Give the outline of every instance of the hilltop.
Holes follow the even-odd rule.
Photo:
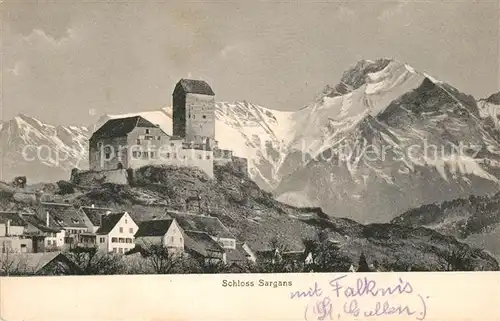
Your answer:
[[[360,254],[364,252],[369,262],[379,261],[389,268],[402,269],[411,266],[415,269],[439,271],[446,270],[452,253],[462,253],[463,267],[468,270],[499,270],[498,262],[482,250],[474,249],[450,236],[445,236],[433,230],[421,227],[417,228],[402,226],[394,224],[373,224],[363,225],[349,219],[331,217],[318,208],[298,208],[276,201],[271,194],[261,189],[249,178],[233,171],[230,167],[216,167],[214,180],[209,179],[205,173],[196,169],[165,166],[147,166],[137,170],[130,185],[105,184],[92,186],[81,186],[67,182],[58,185],[52,184],[42,186],[45,191],[44,198],[51,197],[60,202],[72,203],[76,206],[91,205],[127,210],[137,221],[164,215],[166,209],[184,210],[187,202],[190,211],[216,216],[242,241],[248,242],[252,248],[259,250],[269,249],[274,237],[289,250],[302,250],[304,239],[317,239],[320,231],[326,231],[329,239],[338,243],[342,252],[351,258],[352,262],[357,262]],[[19,202],[5,196],[0,205],[3,209],[19,206]]]

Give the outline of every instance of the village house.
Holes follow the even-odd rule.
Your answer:
[[[87,231],[90,233],[97,233],[95,232],[99,229],[101,222],[101,216],[109,214],[113,212],[113,209],[107,208],[102,208],[96,207],[93,205],[89,206],[83,206],[79,208],[80,212],[81,210],[82,216],[86,216],[89,219],[84,221],[87,225]]]
[[[64,275],[79,274],[80,268],[66,256],[60,252],[49,252],[45,253],[18,253],[12,254],[8,253],[4,254],[0,254],[0,275]]]
[[[72,205],[69,204],[41,202],[36,209],[38,215],[41,219],[46,218],[48,214],[49,225],[61,227],[60,228],[65,231],[64,240],[64,246],[68,247],[75,246],[79,243],[80,238],[79,235],[88,231],[87,227],[90,223],[88,218]],[[52,222],[55,224],[50,224]]]
[[[185,213],[168,210],[166,214],[168,217],[175,218],[181,228],[185,231],[198,231],[207,233],[212,239],[218,243],[225,249],[236,249],[236,238],[222,222],[217,217]]]
[[[198,231],[184,231],[185,239],[185,251],[190,255],[201,263],[208,264],[224,263],[228,263],[225,249],[217,242],[210,236],[207,233]]]
[[[135,235],[135,244],[146,249],[149,245],[156,244],[161,245],[175,252],[180,252],[184,251],[184,238],[182,230],[175,219],[160,219],[156,220],[151,220],[139,222],[137,233]]]
[[[32,240],[24,236],[24,230],[26,223],[22,218],[17,212],[0,212],[0,249],[1,253],[9,253],[32,252]]]
[[[117,253],[122,254],[134,248],[135,244],[134,237],[138,230],[138,226],[128,212],[121,212],[119,213],[112,213],[101,215],[101,221],[99,229],[96,232],[96,242],[97,246],[100,251]]]
[[[256,262],[256,255],[254,252],[246,242],[237,242],[237,249],[241,249],[239,250],[245,255],[246,259],[252,262]]]
[[[49,214],[46,214],[46,219],[42,221],[39,217],[32,213],[21,213],[23,219],[26,223],[24,234],[32,239],[33,253],[59,250],[63,247],[64,243],[65,231],[52,220],[50,220]]]

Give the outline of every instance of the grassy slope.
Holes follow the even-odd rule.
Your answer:
[[[271,194],[261,190],[251,179],[234,172],[229,168],[215,168],[215,179],[211,180],[202,172],[195,169],[179,168],[166,166],[158,167],[149,166],[136,171],[133,186],[123,186],[107,184],[91,189],[76,188],[75,193],[64,195],[63,200],[78,205],[91,205],[117,208],[129,211],[137,221],[163,215],[165,208],[183,209],[187,197],[201,195],[202,210],[218,217],[241,241],[246,241],[255,249],[269,249],[271,239],[275,236],[291,250],[303,249],[302,239],[315,239],[320,230],[328,230],[329,237],[340,242],[342,251],[356,262],[363,250],[369,262],[376,260],[388,266],[412,266],[420,269],[443,270],[447,267],[446,256],[453,251],[467,252],[466,262],[470,269],[498,270],[498,262],[483,251],[470,249],[467,245],[457,242],[455,238],[442,235],[430,229],[409,227],[392,224],[378,224],[362,225],[352,220],[339,218],[330,218],[318,208],[296,208],[276,201]]]

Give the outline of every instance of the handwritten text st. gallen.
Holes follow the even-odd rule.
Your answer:
[[[304,301],[304,320],[309,321],[317,320],[322,321],[334,321],[345,319],[367,319],[393,316],[396,320],[409,319],[421,321],[427,317],[427,301],[429,297],[416,293],[411,283],[400,278],[392,284],[381,285],[367,277],[353,277],[349,275],[344,275],[331,279],[325,286],[316,282],[306,290],[299,290],[290,292],[290,299]]]

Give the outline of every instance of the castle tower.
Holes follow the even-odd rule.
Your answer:
[[[212,89],[205,81],[199,80],[181,79],[177,84],[173,92],[173,135],[181,137],[188,141],[197,144],[206,144],[212,148],[215,146],[215,95]]]

